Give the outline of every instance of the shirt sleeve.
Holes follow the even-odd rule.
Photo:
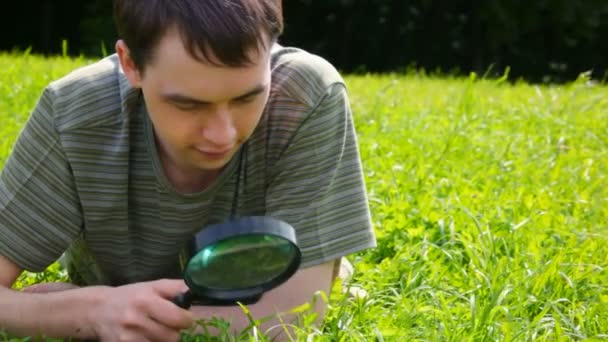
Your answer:
[[[376,246],[376,241],[372,226],[365,185],[354,126],[346,89],[342,83],[335,83],[327,89],[325,94],[298,129],[272,169],[266,196],[267,215],[283,220],[291,224],[296,230],[298,244],[302,252],[302,267],[309,267],[336,259],[343,256]]]
[[[0,253],[24,269],[36,272],[44,270],[48,265],[57,260],[81,231],[82,221],[79,203],[75,185],[69,164],[63,150],[53,117],[53,93],[48,87],[44,92],[17,140],[0,176]]]

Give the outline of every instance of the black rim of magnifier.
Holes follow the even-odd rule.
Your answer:
[[[247,305],[257,302],[263,293],[283,283],[295,273],[299,267],[301,259],[301,253],[297,245],[295,231],[292,226],[282,221],[263,216],[246,217],[208,226],[196,235],[189,246],[190,258],[194,257],[199,250],[233,237],[239,237],[247,235],[272,235],[283,239],[291,243],[295,254],[291,263],[284,271],[268,281],[256,286],[232,290],[208,288],[196,285],[186,271],[189,263],[185,265],[183,274],[184,279],[190,290],[180,296],[186,307],[192,304],[207,305],[234,305],[237,301]]]

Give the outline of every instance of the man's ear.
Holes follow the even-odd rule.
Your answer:
[[[130,55],[130,51],[128,47],[123,40],[117,40],[115,47],[122,68],[126,76],[132,87],[137,88],[141,88],[142,79],[141,74]]]

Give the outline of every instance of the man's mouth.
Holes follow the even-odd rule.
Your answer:
[[[218,150],[207,149],[197,148],[195,149],[198,151],[202,154],[207,158],[212,159],[222,159],[226,157],[233,149],[232,147],[230,148]]]

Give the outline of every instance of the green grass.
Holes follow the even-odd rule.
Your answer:
[[[358,340],[497,341],[608,340],[608,146],[608,87],[590,82],[584,75],[572,83],[556,86],[541,86],[493,80],[407,75],[347,76],[379,247],[350,257],[358,270],[353,282],[370,293],[366,298],[350,298],[335,290],[325,325],[315,328],[305,323],[295,340],[346,341]],[[45,84],[87,61],[0,54],[0,166],[7,156],[14,140]],[[55,267],[41,275],[23,274],[20,285],[65,276]],[[251,334],[241,340],[264,340],[263,336]],[[205,324],[226,327],[223,321],[210,321]],[[185,340],[205,340],[200,336]]]

